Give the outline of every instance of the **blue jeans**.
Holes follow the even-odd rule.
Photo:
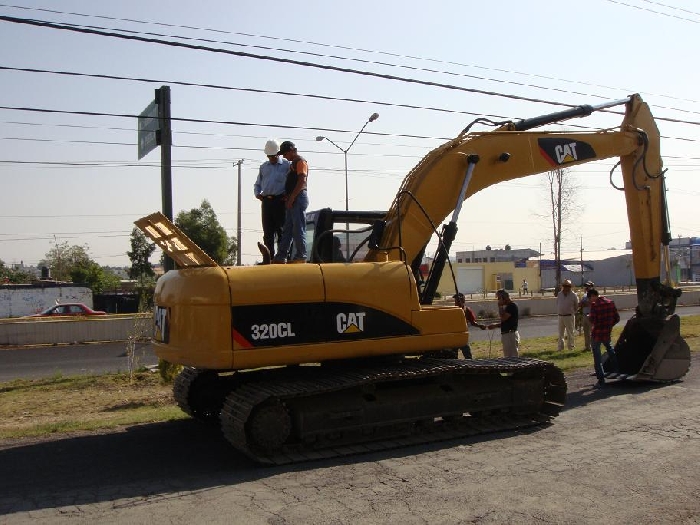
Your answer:
[[[611,345],[610,341],[603,342],[594,340],[592,343],[592,350],[594,361],[594,367],[596,376],[599,381],[604,380],[604,372],[602,362],[601,349],[601,345],[605,346],[608,357],[611,361],[611,366],[613,371],[617,372],[617,360],[616,355]]]
[[[292,241],[294,242],[294,260],[307,260],[305,212],[308,206],[308,195],[306,190],[302,190],[295,199],[292,207],[286,209],[285,221],[277,255],[275,256],[275,260],[282,261],[288,258]]]

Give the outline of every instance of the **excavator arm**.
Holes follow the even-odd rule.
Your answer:
[[[660,134],[649,108],[637,94],[625,99],[596,107],[584,106],[523,121],[505,123],[494,131],[483,133],[467,133],[468,128],[457,137],[429,153],[406,177],[386,217],[381,237],[366,256],[366,261],[401,260],[415,264],[439,224],[452,212],[452,219],[443,227],[441,243],[421,297],[421,304],[430,304],[452,241],[456,235],[457,221],[464,200],[491,185],[531,175],[619,156],[625,195],[638,297],[637,317],[627,325],[619,343],[623,366],[632,375],[642,374],[646,379],[673,379],[683,376],[689,364],[687,345],[680,336],[677,318],[667,322],[666,317],[672,314],[681,291],[661,282],[662,266],[668,265],[668,245],[671,239],[668,223],[664,175],[660,153]],[[538,132],[531,129],[622,104],[626,107],[620,130],[602,130],[594,132]]]
[[[635,251],[635,269],[641,278],[658,278],[662,192],[661,161],[659,153],[659,133],[647,105],[636,95],[629,99],[625,118],[620,129],[581,133],[524,131],[525,124],[504,126],[493,132],[463,134],[427,154],[407,176],[386,216],[384,232],[376,248],[368,253],[365,260],[413,260],[433,235],[435,228],[455,209],[461,207],[461,201],[492,185],[527,176],[613,157],[621,157],[632,240]],[[554,113],[549,120],[532,119],[540,125],[558,121]],[[470,166],[474,167],[469,180],[465,180]]]

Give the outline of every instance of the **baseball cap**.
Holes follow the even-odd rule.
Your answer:
[[[457,293],[452,296],[454,299],[458,299],[461,300],[465,299],[465,297],[463,293]]]
[[[278,154],[283,155],[283,154],[296,149],[296,147],[294,143],[290,141],[284,141],[280,146],[280,148]]]
[[[595,285],[595,283],[591,281],[586,281],[584,285],[586,287],[594,287]]]
[[[569,280],[567,279],[563,281],[562,286],[565,287],[570,287],[572,286],[572,282]]]

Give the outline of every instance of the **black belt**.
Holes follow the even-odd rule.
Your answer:
[[[501,331],[501,334],[505,334],[517,332],[517,329],[511,329],[513,330]]]
[[[285,194],[282,194],[278,195],[266,195],[262,197],[265,199],[272,199],[281,198],[285,196]]]
[[[557,314],[560,316],[570,316],[573,314]]]

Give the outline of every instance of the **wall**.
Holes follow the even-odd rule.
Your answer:
[[[0,285],[0,318],[20,317],[37,313],[58,303],[81,302],[92,308],[93,302],[91,289],[85,286],[71,284],[54,283],[48,283],[21,285]]]
[[[89,342],[122,341],[132,338],[142,339],[153,337],[153,313],[106,316],[99,316],[84,318],[29,318],[0,320],[0,345],[15,346],[47,345],[54,344],[72,344]]]
[[[495,291],[496,289],[494,284],[496,275],[506,273],[512,274],[514,289],[508,291],[518,293],[524,277],[527,281],[530,292],[540,289],[539,269],[535,267],[515,267],[514,262],[480,263],[454,263],[453,261],[452,265],[459,287],[459,291],[466,294],[477,293],[483,291]],[[462,288],[459,278],[460,270],[465,268],[474,269],[479,269],[482,273],[482,281],[479,287],[475,290]],[[455,292],[455,285],[448,265],[446,266],[438,286],[437,292],[443,297],[451,297]]]

